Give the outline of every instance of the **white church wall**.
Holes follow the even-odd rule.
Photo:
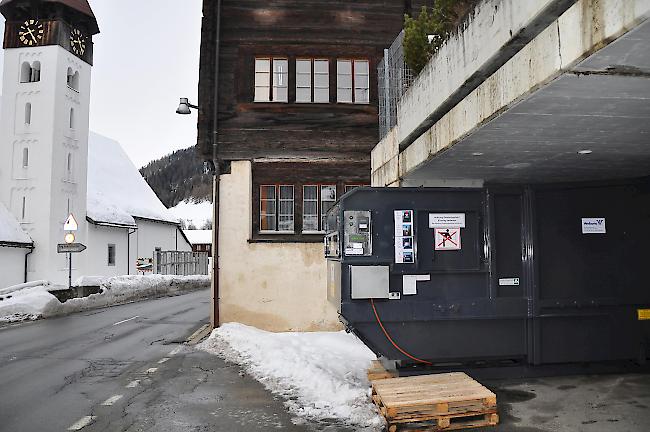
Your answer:
[[[5,49],[4,66],[2,112],[0,119],[0,150],[7,156],[0,159],[0,199],[20,222],[22,227],[34,240],[36,249],[30,258],[29,280],[48,279],[56,283],[67,283],[67,268],[65,256],[56,254],[56,244],[62,242],[64,233],[62,227],[70,211],[74,211],[80,226],[78,241],[85,242],[86,209],[87,145],[91,66],[80,60],[59,46]],[[40,62],[40,82],[21,82],[21,66],[25,63]],[[70,89],[67,84],[68,67],[80,73],[78,89]],[[78,257],[74,263],[73,277],[77,277],[84,266],[84,257]],[[24,148],[29,150],[28,169],[21,168]],[[75,113],[75,122],[70,123],[71,108]],[[26,104],[30,104],[29,120],[26,112]],[[68,170],[68,153],[73,163]]]
[[[106,227],[88,224],[88,249],[84,251],[86,263],[86,267],[84,271],[85,275],[90,276],[119,276],[128,274],[128,243],[127,234],[128,230],[124,228]],[[108,246],[112,244],[115,248],[115,261],[114,265],[110,265],[108,259]],[[132,260],[136,259],[131,257]]]
[[[24,274],[25,256],[29,249],[19,248],[0,247],[0,289],[19,284],[24,283]]]

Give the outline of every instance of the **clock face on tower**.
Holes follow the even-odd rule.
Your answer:
[[[83,56],[86,50],[86,38],[80,30],[76,29],[72,29],[70,36],[70,45],[73,53],[79,56]]]
[[[43,40],[44,34],[44,25],[37,20],[31,19],[24,22],[21,26],[19,32],[19,37],[22,44],[28,46],[34,46],[39,44]]]

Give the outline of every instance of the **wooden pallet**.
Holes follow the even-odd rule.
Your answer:
[[[496,405],[496,395],[464,373],[449,373],[423,376],[384,379],[372,382],[372,399],[388,422],[390,432],[396,431],[399,426],[408,426],[407,430],[427,431],[452,430],[495,425],[498,421]],[[426,423],[425,428],[420,425]]]
[[[371,382],[383,379],[394,378],[396,377],[396,373],[387,371],[379,360],[374,360],[371,365],[367,372],[368,380]]]

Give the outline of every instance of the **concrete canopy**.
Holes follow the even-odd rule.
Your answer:
[[[405,175],[403,179],[407,185],[425,184],[428,179],[457,180],[475,180],[489,182],[531,182],[536,183],[641,177],[650,175],[650,20],[643,23],[550,82],[537,89],[490,121],[479,127],[466,137]]]

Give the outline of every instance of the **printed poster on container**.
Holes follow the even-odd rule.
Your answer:
[[[414,215],[413,210],[397,210],[394,212],[395,234],[395,263],[404,264],[410,264],[415,262],[414,241]]]

